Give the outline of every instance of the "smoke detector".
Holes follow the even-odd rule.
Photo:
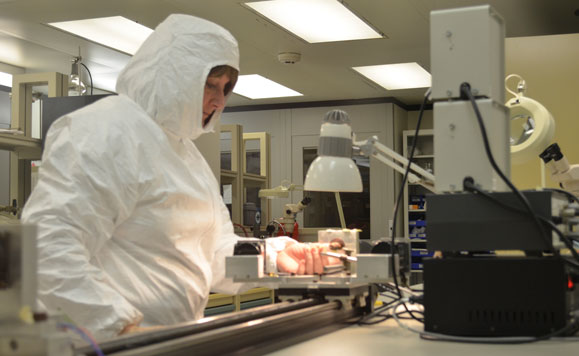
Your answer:
[[[278,61],[284,64],[294,64],[300,61],[301,59],[301,53],[293,52],[280,52],[282,53],[278,53]]]

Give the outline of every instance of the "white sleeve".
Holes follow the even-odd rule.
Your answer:
[[[126,185],[127,173],[135,163],[125,162],[131,158],[97,145],[107,142],[93,141],[89,135],[99,136],[98,132],[80,132],[73,130],[71,120],[66,117],[56,122],[49,133],[41,167],[39,180],[24,209],[22,219],[24,223],[37,225],[38,234],[38,298],[52,312],[63,312],[78,325],[88,329],[97,339],[115,336],[128,324],[141,322],[142,314],[106,282],[107,276],[91,260],[100,248],[112,235],[115,224],[128,216],[135,203],[136,186]],[[122,166],[131,165],[126,171]]]
[[[239,238],[234,232],[233,225],[229,216],[229,212],[222,199],[220,199],[219,203],[221,207],[220,211],[221,213],[220,219],[222,223],[219,241],[217,242],[212,263],[213,278],[212,280],[211,291],[214,292],[229,294],[237,294],[242,291],[256,286],[252,284],[247,284],[235,283],[230,279],[225,277],[225,271],[226,257],[234,255],[233,254],[234,247]]]

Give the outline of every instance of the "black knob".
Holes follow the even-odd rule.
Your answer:
[[[235,245],[234,250],[234,255],[257,255],[261,254],[261,247],[259,243],[255,242],[239,242]]]

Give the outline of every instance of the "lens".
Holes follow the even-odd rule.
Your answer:
[[[518,115],[511,118],[511,137],[510,141],[512,146],[515,146],[523,143],[528,140],[533,133],[535,128],[535,123],[534,119],[530,116],[526,115]]]

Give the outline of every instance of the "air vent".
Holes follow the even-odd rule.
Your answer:
[[[528,310],[503,310],[481,309],[468,310],[468,315],[467,319],[469,323],[478,325],[501,326],[526,324],[524,325],[532,324],[550,326],[555,325],[555,312],[548,310],[544,311]]]

